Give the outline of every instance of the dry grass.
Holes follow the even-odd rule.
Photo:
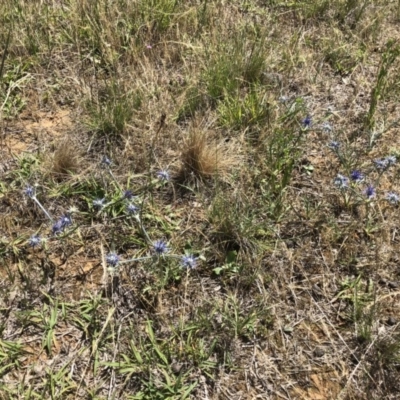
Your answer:
[[[54,176],[56,180],[61,180],[70,175],[79,171],[81,166],[81,157],[77,148],[76,144],[72,143],[70,139],[63,139],[55,144],[55,150],[51,160],[47,165],[46,172],[49,174]]]
[[[240,164],[241,160],[240,149],[238,145],[226,139],[216,139],[217,135],[215,131],[209,130],[196,126],[192,126],[186,133],[182,141],[180,158],[181,164],[178,174],[178,180],[186,184],[200,183],[217,176],[223,180],[228,178],[230,173]]]
[[[0,399],[11,399],[283,399],[398,400],[400,293],[398,245],[399,205],[388,202],[387,193],[400,193],[400,144],[397,133],[400,95],[399,10],[397,2],[340,1],[188,1],[162,0],[100,1],[81,0],[45,1],[7,0],[0,3],[0,40],[9,46],[0,49],[0,174]],[[339,173],[348,177],[356,170],[364,173],[364,180],[341,191],[333,182]],[[385,170],[379,170],[373,160],[395,155],[399,161]],[[169,251],[159,258],[153,246],[160,240],[167,242]],[[364,190],[371,184],[377,192],[369,200]],[[117,269],[112,266],[114,253],[120,257]],[[303,124],[307,115],[312,117],[311,127]],[[33,248],[37,235],[45,240]],[[332,149],[332,141],[341,142],[337,150]],[[35,191],[26,193],[27,184]]]

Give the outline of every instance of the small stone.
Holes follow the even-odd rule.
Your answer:
[[[387,324],[391,326],[396,325],[397,323],[396,317],[395,319],[393,316],[390,316],[387,321]]]
[[[313,353],[315,357],[322,357],[325,353],[324,349],[319,347],[315,349]]]
[[[399,287],[399,286],[398,282],[397,282],[392,281],[388,282],[388,287],[392,289],[395,289]]]

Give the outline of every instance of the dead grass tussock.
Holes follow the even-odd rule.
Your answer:
[[[45,175],[49,175],[54,176],[56,180],[60,180],[64,179],[68,176],[79,172],[82,164],[82,157],[76,143],[72,142],[72,138],[63,138],[57,142],[54,146],[55,150],[51,158],[45,165]]]
[[[218,135],[215,131],[202,128],[198,126],[192,126],[184,135],[181,146],[180,161],[181,165],[178,174],[178,179],[184,183],[192,183],[204,181],[213,177],[217,177],[223,180],[227,180],[231,172],[240,165],[242,160],[241,151],[238,143],[233,139],[229,141],[222,138],[218,139]]]

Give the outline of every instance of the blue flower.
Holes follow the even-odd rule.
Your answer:
[[[63,229],[71,225],[72,225],[72,221],[71,214],[69,213],[65,213],[60,219],[61,225],[63,228]]]
[[[62,222],[61,220],[57,220],[52,227],[52,231],[53,235],[56,235],[62,232],[63,230]]]
[[[374,159],[375,166],[378,170],[382,170],[382,171],[387,169],[389,165],[387,159],[376,159],[375,161]]]
[[[397,205],[399,203],[400,199],[399,195],[393,192],[389,192],[388,194],[387,192],[386,198],[390,204]]]
[[[370,199],[374,197],[376,192],[374,187],[372,185],[368,185],[365,191],[366,192],[364,192],[368,199]]]
[[[340,189],[342,189],[348,187],[349,179],[346,177],[340,174],[338,174],[334,181],[335,186],[336,186]]]
[[[385,158],[386,162],[388,168],[396,163],[396,160],[397,162],[396,156],[389,156]]]
[[[164,170],[161,170],[157,172],[156,175],[161,181],[169,181],[170,177],[170,175],[168,171]]]
[[[156,254],[160,256],[168,252],[169,250],[167,245],[164,241],[160,240],[153,242],[153,248]]]
[[[303,125],[305,128],[309,128],[311,126],[312,122],[311,116],[309,115],[307,115],[305,119],[302,121]]]
[[[109,166],[107,167],[111,166],[111,161],[108,157],[104,155],[102,159],[101,164],[105,166]]]
[[[139,207],[132,203],[128,203],[126,207],[126,211],[131,214],[135,214],[139,211]]]
[[[375,165],[378,170],[382,170],[383,171],[389,168],[395,164],[397,160],[396,156],[388,156],[382,159],[378,159],[374,160]]]
[[[34,248],[40,245],[42,241],[42,240],[39,235],[35,234],[30,237],[28,241],[29,245]]]
[[[358,170],[354,170],[351,174],[350,176],[352,181],[358,182],[362,181],[364,179],[364,175],[359,171]]]
[[[329,133],[333,131],[333,127],[332,126],[329,122],[325,121],[322,125],[322,129],[325,133]]]
[[[133,192],[132,191],[128,189],[129,190],[125,190],[123,193],[123,199],[129,199],[129,200],[133,198],[134,196]]]
[[[181,265],[186,268],[191,269],[195,268],[197,265],[197,258],[192,255],[183,255],[181,261]]]
[[[35,192],[33,187],[29,185],[27,185],[24,190],[24,194],[31,198],[33,198],[35,196]]]
[[[119,264],[120,258],[115,252],[111,252],[113,253],[109,253],[106,257],[106,261],[107,265],[112,266],[110,267],[115,267]]]
[[[328,147],[334,151],[338,151],[339,147],[340,147],[340,143],[337,141],[331,141],[328,145]]]
[[[58,220],[56,222],[53,226],[52,229],[52,233],[55,235],[61,233],[64,229],[72,224],[72,220],[71,215],[70,213],[66,213]]]

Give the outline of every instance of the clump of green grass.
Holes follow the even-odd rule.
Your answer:
[[[209,58],[205,69],[203,73],[203,80],[208,95],[211,100],[211,103],[215,105],[217,101],[223,99],[225,96],[234,94],[239,89],[247,86],[260,80],[265,67],[265,59],[263,53],[263,42],[262,38],[255,38],[249,47],[247,46],[245,32],[243,31],[228,39],[226,43],[218,43],[215,49],[210,49]]]
[[[100,136],[112,136],[117,137],[126,133],[128,127],[135,113],[140,107],[142,100],[140,93],[136,91],[126,89],[124,85],[119,84],[116,80],[110,83],[106,83],[104,88],[100,88],[96,99],[91,99],[88,104],[89,119],[88,124],[91,129]]]
[[[388,76],[389,70],[392,65],[400,54],[400,47],[393,41],[389,41],[386,43],[386,47],[383,53],[380,67],[378,72],[377,79],[376,83],[372,90],[371,94],[371,98],[368,113],[365,120],[365,127],[370,133],[370,146],[372,146],[376,139],[373,131],[375,127],[375,115],[378,104],[379,99],[383,96]]]
[[[217,110],[219,118],[220,124],[225,127],[240,130],[247,130],[257,129],[268,124],[271,117],[271,105],[268,103],[267,94],[253,87],[249,89],[248,93],[241,93],[239,90],[237,93],[227,97],[219,103]]]
[[[222,249],[233,250],[252,251],[257,244],[256,237],[258,229],[256,221],[256,212],[251,207],[246,198],[239,198],[232,194],[221,191],[215,196],[209,211],[209,219],[212,225],[212,234],[215,239]]]

